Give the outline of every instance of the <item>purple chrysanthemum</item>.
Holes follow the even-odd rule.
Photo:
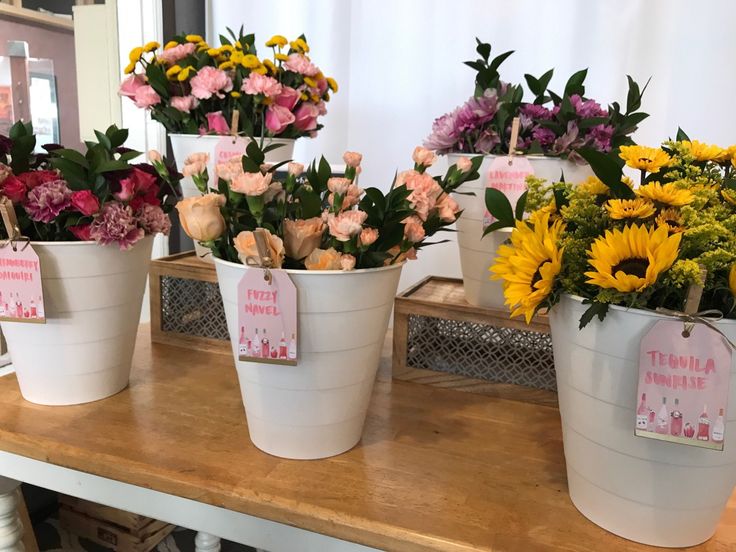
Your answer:
[[[609,152],[611,149],[611,140],[615,129],[613,126],[601,124],[602,125],[597,125],[591,128],[588,137],[592,140],[592,144],[594,148],[602,152]]]
[[[531,104],[523,104],[520,108],[520,115],[528,117],[531,119],[542,120],[548,120],[552,118],[552,112],[547,108],[541,105]]]
[[[607,116],[607,111],[603,109],[595,100],[583,100],[580,95],[575,94],[570,97],[570,101],[576,112],[576,114],[582,118],[605,117]]]
[[[153,205],[144,203],[136,213],[136,217],[138,220],[138,225],[147,233],[152,234],[161,233],[168,236],[171,227],[171,223],[169,218],[160,207]]]
[[[541,126],[537,126],[532,132],[532,139],[537,141],[544,149],[549,146],[556,140],[556,136],[553,130]]]
[[[90,237],[102,245],[117,244],[121,250],[128,250],[144,236],[144,230],[138,227],[130,207],[116,201],[111,201],[104,205],[92,224]]]
[[[433,123],[431,133],[424,143],[425,147],[442,153],[451,151],[458,142],[459,136],[456,130],[456,122],[458,113],[461,108],[456,108],[455,110],[436,119]]]
[[[30,190],[23,206],[31,219],[38,222],[48,223],[54,220],[60,213],[71,205],[71,200],[72,192],[67,186],[66,182],[62,180],[51,180],[41,184]]]

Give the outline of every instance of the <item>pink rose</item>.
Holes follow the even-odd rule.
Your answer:
[[[319,108],[311,103],[302,103],[294,114],[295,118],[294,124],[296,128],[302,131],[311,131],[316,129],[317,125],[317,118],[319,115]]]
[[[346,178],[338,177],[333,177],[328,179],[327,185],[330,192],[338,194],[345,194],[351,184],[351,180]]]
[[[404,236],[406,240],[413,243],[417,243],[424,239],[426,235],[422,221],[419,217],[411,216],[404,220]]]
[[[319,70],[305,55],[295,53],[290,55],[288,60],[284,62],[283,67],[288,70],[310,77],[316,76]]]
[[[347,254],[343,254],[340,259],[340,263],[342,271],[349,271],[354,270],[356,263],[356,259],[353,255]]]
[[[182,112],[188,113],[199,105],[199,101],[193,96],[189,95],[190,96],[175,96],[171,98],[170,102],[172,107]]]
[[[317,92],[320,97],[324,95],[328,88],[328,83],[326,79],[327,78],[317,79]]]
[[[82,190],[73,192],[71,198],[71,204],[74,209],[86,216],[93,215],[99,211],[100,205],[98,198],[93,194],[91,190]]]
[[[137,107],[145,109],[158,104],[161,102],[161,98],[150,85],[143,85],[135,91],[134,102]]]
[[[121,84],[118,93],[121,97],[122,96],[126,97],[134,100],[137,90],[142,87],[145,86],[146,82],[142,76],[138,75],[129,75]]]
[[[230,133],[230,129],[228,124],[221,111],[211,112],[206,114],[208,127],[209,132],[213,132],[217,134],[225,135]]]
[[[290,87],[286,86],[282,86],[281,92],[275,99],[275,103],[280,106],[284,107],[290,111],[294,109],[300,97],[300,92]]]
[[[418,165],[421,165],[425,167],[429,167],[436,161],[437,157],[432,151],[418,145],[414,150],[412,157],[413,161]]]
[[[267,109],[266,113],[265,126],[272,134],[276,135],[282,132],[291,124],[295,122],[295,115],[290,111],[288,109],[277,104],[273,104]]]
[[[288,166],[288,174],[292,175],[296,177],[300,176],[304,170],[304,165],[300,163],[296,162],[289,162],[287,168]]]
[[[225,98],[224,93],[230,92],[233,88],[233,83],[229,76],[223,71],[210,66],[205,66],[199,70],[195,76],[190,80],[191,90],[191,94],[198,99],[210,99],[213,95],[219,98]]]
[[[456,163],[457,169],[464,173],[469,172],[472,166],[472,163],[470,159],[466,157],[461,157]]]
[[[249,196],[260,196],[265,194],[269,189],[272,177],[272,173],[263,174],[259,173],[246,173],[244,172],[233,179],[230,186],[231,190],[235,192],[242,193]]]
[[[196,50],[196,44],[192,43],[183,43],[165,50],[157,56],[158,60],[166,64],[173,64],[188,56],[193,54]]]
[[[359,167],[362,160],[362,154],[355,152],[348,152],[344,152],[343,159],[347,166],[355,168]]]
[[[367,247],[373,244],[379,237],[379,233],[377,229],[371,228],[364,228],[361,232],[359,239],[359,242],[361,246]]]
[[[437,208],[440,219],[444,222],[451,223],[457,219],[457,214],[460,210],[458,203],[450,196],[446,192],[440,196],[435,207]]]
[[[161,202],[157,199],[158,189],[156,182],[156,177],[144,171],[134,167],[129,176],[120,181],[120,190],[112,194],[118,201],[127,202],[133,200],[134,197],[140,196],[148,203],[157,205]]]
[[[20,203],[25,199],[27,191],[26,184],[21,179],[11,174],[3,180],[1,187],[2,194],[9,198],[14,203]]]
[[[273,98],[278,96],[281,94],[282,88],[281,84],[274,78],[254,72],[251,72],[248,78],[244,80],[242,85],[241,90],[250,95],[263,95],[269,98]]]
[[[135,193],[135,183],[131,178],[127,178],[120,181],[121,190],[113,194],[116,199],[123,202],[128,202],[134,197]]]
[[[91,231],[92,227],[91,223],[89,224],[70,226],[68,229],[78,240],[83,241],[91,241]]]
[[[367,213],[357,210],[343,212],[337,215],[331,214],[328,215],[328,221],[329,233],[339,241],[345,242],[349,241],[352,237],[361,233],[362,229],[362,225],[365,221],[367,217]]]

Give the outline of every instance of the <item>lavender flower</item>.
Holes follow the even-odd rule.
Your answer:
[[[104,205],[92,224],[90,237],[102,245],[117,244],[121,250],[128,250],[139,240],[144,236],[144,230],[138,227],[130,207],[116,201],[110,201]]]
[[[467,149],[478,151],[487,151],[477,146],[469,143],[464,135],[478,130],[494,118],[498,110],[498,95],[495,89],[487,89],[482,96],[468,98],[465,104],[442,116],[434,121],[431,134],[425,141],[424,146],[442,153],[457,150],[463,151]],[[484,135],[480,144],[484,147],[491,143],[491,147],[498,143],[497,136],[494,142],[490,135]]]
[[[44,223],[50,223],[63,211],[71,205],[71,200],[72,192],[67,186],[66,182],[62,180],[51,180],[41,184],[30,190],[23,205],[31,220]]]
[[[152,234],[161,233],[168,236],[171,227],[171,223],[169,218],[160,207],[145,203],[141,205],[135,216],[138,220],[138,225],[147,233]]]

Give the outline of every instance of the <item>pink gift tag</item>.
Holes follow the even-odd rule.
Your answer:
[[[239,360],[286,365],[297,365],[297,293],[294,284],[285,272],[273,269],[249,268],[238,285],[238,315],[239,327],[238,350]],[[271,276],[270,283],[267,277],[268,272]]]
[[[215,170],[211,171],[209,185],[213,188],[217,188],[218,178],[216,168],[217,164],[224,163],[233,157],[241,157],[245,154],[247,145],[251,141],[242,137],[237,137],[230,135],[222,135],[215,146],[212,160]]]
[[[507,156],[494,159],[487,173],[486,180],[486,188],[494,188],[504,193],[511,204],[514,209],[520,196],[527,190],[526,180],[527,176],[535,174],[529,160],[522,156]],[[496,220],[486,209],[484,215],[483,226],[486,227]],[[484,196],[481,200],[485,203]]]
[[[0,320],[5,321],[37,323],[45,323],[45,314],[39,258],[29,243],[17,242],[15,252],[9,243],[0,248]]]
[[[732,350],[720,334],[703,324],[695,323],[689,337],[683,337],[684,322],[677,320],[662,320],[655,323],[641,341],[635,431],[637,436],[723,451],[727,405],[730,383]]]

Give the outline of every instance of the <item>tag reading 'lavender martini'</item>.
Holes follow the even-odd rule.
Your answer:
[[[513,208],[515,208],[517,201],[527,189],[526,180],[527,176],[534,175],[534,171],[529,160],[522,156],[507,156],[494,159],[487,173],[486,180],[486,187],[496,189],[504,193],[509,200]],[[496,220],[486,209],[484,215],[483,222],[483,226],[486,227]],[[480,200],[485,202],[485,197]]]
[[[273,269],[249,268],[238,285],[238,354],[239,360],[286,365],[297,365],[297,295],[296,288],[286,272]]]
[[[5,321],[37,323],[45,323],[45,314],[39,258],[29,243],[15,242],[15,251],[10,242],[0,248],[0,320]]]
[[[695,323],[688,338],[683,336],[684,322],[677,320],[659,320],[641,340],[635,431],[637,436],[723,451],[725,432],[727,405],[730,384],[732,351],[722,336],[702,323]]]

